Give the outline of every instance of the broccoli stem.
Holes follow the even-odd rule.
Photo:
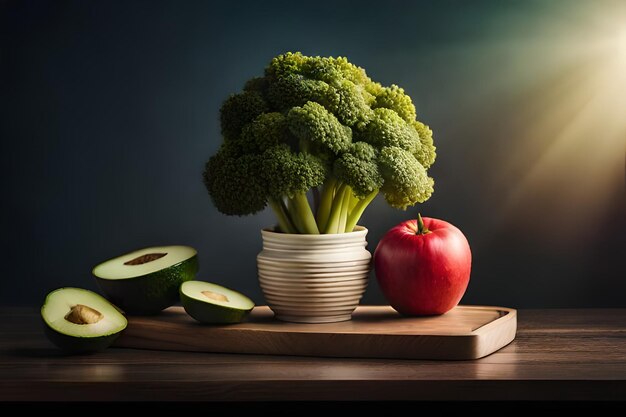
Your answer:
[[[319,205],[317,212],[316,219],[319,230],[326,230],[326,228],[331,211],[333,203],[333,199],[337,182],[335,178],[329,178],[324,183]]]
[[[320,233],[312,211],[307,198],[306,193],[298,193],[288,200],[292,206],[291,214],[293,219],[301,233],[308,234],[318,234]]]
[[[353,193],[350,187],[348,185],[344,191],[344,195],[340,213],[339,220],[336,233],[344,233],[346,228],[347,218]]]
[[[298,213],[298,210],[295,203],[289,198],[287,198],[287,212],[289,216],[292,220],[296,233],[301,234],[306,233],[302,224],[301,219]]]
[[[289,224],[294,232],[292,233],[299,233],[299,232],[293,219],[291,216],[284,198],[280,198],[279,201],[281,207],[283,212],[288,220]]]
[[[333,199],[329,217],[324,230],[324,233],[331,234],[338,233],[338,227],[340,219],[342,212],[342,207],[347,186],[346,184],[343,184],[338,187]]]
[[[367,206],[371,203],[378,193],[378,190],[375,190],[364,198],[365,199],[358,200],[357,204],[352,208],[348,217],[346,225],[345,232],[351,232],[357,224],[359,220]]]
[[[355,193],[352,193],[349,206],[348,211],[351,212],[360,200],[358,200],[360,199],[353,194]]]
[[[284,207],[284,203],[282,203],[270,198],[269,200],[269,204],[276,216],[280,228],[283,233],[297,233],[297,231],[291,222]]]
[[[318,212],[320,201],[320,192],[318,187],[313,187],[312,189],[313,203],[313,212],[316,213]]]

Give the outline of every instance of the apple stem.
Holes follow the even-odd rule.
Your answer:
[[[427,234],[430,233],[430,230],[424,226],[424,223],[420,213],[418,213],[417,222],[418,229],[416,233],[416,234],[421,235]]]

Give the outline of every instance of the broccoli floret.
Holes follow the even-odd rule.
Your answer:
[[[318,103],[309,101],[303,107],[293,107],[289,112],[287,116],[287,120],[290,131],[299,139],[322,145],[337,154],[348,149],[352,140],[352,132],[350,128],[342,125],[332,113]]]
[[[266,77],[254,77],[246,82],[244,86],[244,91],[254,91],[258,92],[262,95],[265,95],[267,91],[269,83]]]
[[[357,148],[343,154],[335,160],[334,169],[334,174],[337,180],[349,186],[354,194],[359,199],[365,198],[372,192],[377,191],[382,186],[383,180],[379,170],[377,162],[374,158],[370,158],[370,155],[375,153],[373,147],[369,150],[363,150],[364,146],[353,147]]]
[[[374,116],[366,128],[361,139],[379,148],[386,147],[399,147],[415,154],[421,146],[420,139],[417,131],[409,124],[404,121],[395,111],[385,108],[378,108],[373,111]]]
[[[362,88],[358,88],[355,84],[348,80],[343,80],[332,89],[333,94],[328,94],[326,99],[325,106],[345,125],[357,128],[363,128],[372,116],[372,111],[368,104]]]
[[[371,161],[375,160],[377,156],[377,152],[375,148],[371,145],[365,142],[360,141],[356,141],[351,144],[349,152],[359,158],[367,161]]]
[[[432,130],[427,126],[421,122],[417,121],[413,121],[413,126],[418,133],[421,145],[415,154],[415,156],[427,170],[433,164],[436,158],[436,148],[433,143]]]
[[[333,66],[337,68],[344,78],[352,82],[357,85],[365,85],[373,82],[367,75],[364,69],[357,66],[351,63],[344,57],[339,57],[337,58],[326,58],[332,62]]]
[[[241,93],[230,96],[221,107],[221,124],[224,141],[220,149],[206,164],[204,181],[216,207],[225,214],[242,215],[255,213],[269,205],[276,214],[280,230],[289,233],[342,233],[352,231],[367,206],[381,192],[391,206],[402,209],[428,199],[433,191],[433,180],[426,172],[436,158],[431,129],[416,119],[415,105],[403,89],[395,85],[385,87],[369,78],[364,69],[353,64],[343,57],[312,57],[297,53],[284,53],[272,59],[262,76],[249,80]]]
[[[416,111],[411,99],[408,95],[405,94],[404,90],[396,85],[392,85],[386,88],[384,86],[376,95],[376,100],[372,107],[375,108],[387,108],[394,111],[407,122],[410,123],[416,119]]]
[[[369,119],[371,112],[370,104],[375,103],[376,97],[367,91],[366,84],[372,83],[363,70],[351,64],[344,58],[305,57],[298,53],[294,54],[288,53],[273,59],[266,71],[266,76],[271,80],[267,91],[268,99],[273,107],[278,110],[283,111],[291,107],[304,105],[307,101],[313,101],[322,104],[340,120],[345,126],[363,126]]]
[[[383,94],[383,90],[384,88],[380,83],[372,81],[372,82],[364,84],[364,88],[367,92],[369,94],[372,96],[372,108],[375,108],[374,104],[376,100],[376,97]]]
[[[224,214],[242,216],[256,213],[264,209],[267,203],[266,194],[266,184],[261,170],[262,162],[261,156],[252,154],[235,157],[230,156],[226,150],[220,150],[207,161],[203,175],[205,185],[217,209]]]
[[[242,93],[231,95],[223,104],[220,111],[220,117],[222,133],[225,138],[229,139],[238,137],[243,127],[259,115],[269,110],[268,106],[261,94],[257,91],[246,91]]]
[[[265,71],[266,76],[275,77],[280,77],[292,74],[297,74],[302,73],[304,66],[313,58],[305,56],[299,52],[291,53],[293,52],[287,52],[272,59]]]
[[[287,145],[280,145],[269,149],[264,152],[262,165],[263,175],[266,179],[268,195],[275,198],[287,197],[291,198],[300,193],[305,193],[312,188],[321,185],[324,181],[326,172],[323,165],[317,158],[310,154],[302,152],[296,153],[292,152]]]
[[[328,102],[333,93],[329,85],[322,81],[306,78],[299,74],[290,74],[276,79],[269,85],[267,94],[269,101],[274,108],[280,111],[284,111],[296,106],[301,106],[310,101],[323,102]]]
[[[381,189],[387,202],[393,207],[404,210],[408,207],[420,202],[426,201],[431,195],[433,191],[434,180],[428,176],[426,170],[410,152],[397,147],[385,147],[381,149],[379,160],[380,168],[384,181],[383,185]]]
[[[282,114],[275,111],[270,113],[264,113],[260,115],[251,122],[243,127],[240,137],[236,142],[237,146],[241,149],[241,153],[261,153],[270,148],[283,143],[287,142],[290,134],[288,127],[286,117]]]

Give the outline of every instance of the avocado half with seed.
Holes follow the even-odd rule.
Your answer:
[[[182,283],[193,279],[198,270],[197,253],[195,249],[187,246],[162,246],[142,249],[111,259],[96,266],[92,272],[106,297],[128,314],[149,315],[156,314],[179,301],[179,288]]]
[[[240,293],[235,291],[213,283],[198,281],[187,281],[182,284],[180,288],[180,294],[181,302],[186,312],[192,317],[198,321],[203,323],[222,324],[237,323],[242,321],[245,316],[251,311],[255,304],[251,299]]]
[[[112,304],[103,297],[89,290],[68,287],[58,289],[48,294],[41,309],[41,315],[45,325],[45,332],[48,338],[56,345],[63,350],[72,353],[84,353],[100,351],[109,347],[127,325],[127,320]]]

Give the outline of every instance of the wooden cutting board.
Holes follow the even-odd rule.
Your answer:
[[[266,306],[254,308],[246,322],[232,325],[203,325],[190,318],[181,307],[171,307],[158,316],[144,317],[129,317],[128,327],[114,344],[118,347],[159,350],[227,353],[266,354],[335,357],[416,359],[450,359],[459,360],[480,358],[494,352],[511,342],[515,337],[517,324],[516,310],[502,307],[472,306],[459,306],[442,316],[426,317],[403,317],[388,306],[361,306],[354,312],[352,321],[324,324],[301,324],[281,322],[275,319],[271,310]]]

